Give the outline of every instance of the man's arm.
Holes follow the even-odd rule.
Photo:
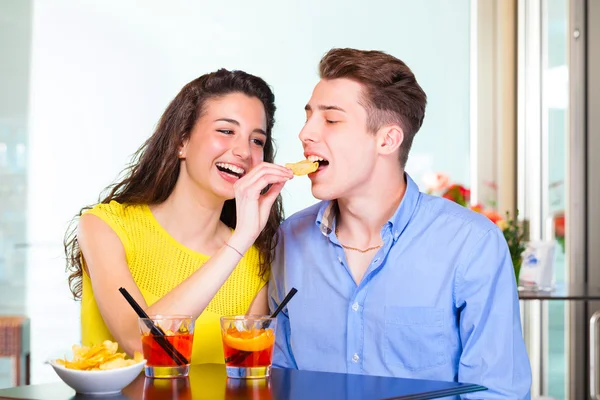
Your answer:
[[[292,368],[297,369],[297,367],[290,344],[291,330],[287,307],[286,307],[278,314],[277,319],[276,339],[273,357],[273,366],[280,368]],[[286,295],[285,289],[284,274],[285,261],[284,252],[284,236],[282,230],[280,230],[277,246],[275,250],[275,256],[271,268],[271,272],[268,287],[268,298],[270,311],[272,314]]]
[[[513,266],[506,242],[500,230],[491,228],[479,241],[457,270],[455,289],[456,306],[460,310],[459,329],[462,346],[462,353],[459,364],[458,381],[478,384],[488,387],[487,391],[464,395],[463,399],[512,399],[517,400],[530,399],[531,375],[530,365],[522,335],[518,297]]]

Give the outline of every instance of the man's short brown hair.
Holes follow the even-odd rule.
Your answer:
[[[319,71],[321,79],[333,79],[344,78],[352,80],[362,85],[363,89],[361,104],[367,112],[367,129],[373,134],[383,126],[389,124],[397,124],[403,129],[404,137],[400,151],[400,162],[403,169],[405,167],[414,136],[421,127],[424,117],[427,100],[426,94],[417,82],[415,76],[407,65],[402,61],[381,51],[369,51],[339,48],[330,50],[321,60],[319,64]]]

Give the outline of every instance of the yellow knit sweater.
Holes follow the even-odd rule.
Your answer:
[[[127,261],[130,271],[146,302],[150,306],[179,284],[202,266],[210,257],[191,250],[178,242],[163,229],[153,215],[147,205],[123,205],[113,201],[108,204],[99,204],[87,212],[97,216],[109,225],[119,237],[124,247]],[[266,283],[259,275],[259,251],[253,246],[245,255],[205,310],[196,321],[191,363],[224,363],[220,331],[219,316],[245,314],[255,296]],[[82,294],[81,314],[82,344],[89,345],[108,340],[114,340],[104,322],[95,300],[89,276],[84,271]],[[122,306],[129,307],[124,299]]]

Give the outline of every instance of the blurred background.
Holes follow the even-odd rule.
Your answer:
[[[596,0],[385,0],[227,1],[214,1],[0,0],[0,315],[24,318],[17,356],[0,358],[0,388],[17,385],[16,359],[31,359],[18,365],[20,384],[29,370],[31,384],[59,380],[44,360],[80,341],[79,303],[72,300],[67,284],[62,240],[68,224],[81,207],[96,203],[100,192],[115,180],[137,148],[151,135],[163,110],[186,82],[220,67],[243,70],[263,77],[275,91],[277,108],[275,130],[278,164],[302,159],[302,147],[297,136],[304,122],[304,106],[318,80],[317,62],[332,46],[383,50],[407,62],[429,97],[424,125],[416,137],[406,170],[424,190],[427,175],[442,173],[471,190],[471,204],[487,204],[502,213],[517,211],[529,227],[529,239],[555,241],[553,278],[554,284],[593,283],[600,256],[590,243],[597,243],[600,218],[588,199],[600,192],[589,153],[600,149],[597,115],[600,87],[592,72],[599,64],[600,2]],[[582,399],[594,378],[589,376],[589,346],[577,347],[574,342],[588,343],[588,315],[598,308],[586,301],[523,301],[523,324],[534,371],[533,394],[563,399]],[[294,179],[283,194],[286,216],[314,203],[308,179]]]

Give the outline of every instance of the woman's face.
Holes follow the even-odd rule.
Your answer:
[[[233,184],[251,169],[263,161],[267,127],[266,114],[262,103],[257,97],[250,97],[242,93],[232,93],[221,97],[211,99],[206,102],[202,113],[192,129],[188,138],[181,147],[180,157],[182,161],[181,173],[188,179],[200,190],[222,200],[234,198]]]

